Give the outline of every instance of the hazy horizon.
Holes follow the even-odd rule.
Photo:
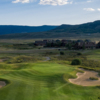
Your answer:
[[[21,25],[17,24],[19,25],[13,24],[7,24],[5,25],[4,23],[4,26],[28,26],[32,27],[33,26],[33,27],[44,26],[59,26],[64,24],[56,25],[48,25],[50,24],[46,25],[36,25],[38,26],[33,25],[32,26],[30,25],[23,25],[19,24]],[[89,21],[90,22],[85,22],[77,24],[65,24],[65,25],[79,25],[91,22]],[[93,20],[95,21],[90,21],[92,22],[97,21],[99,20]],[[1,23],[0,26],[3,26]]]

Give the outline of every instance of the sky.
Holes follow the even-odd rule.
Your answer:
[[[50,25],[55,25],[68,24],[72,24],[72,25],[76,24],[80,24],[90,22],[92,22],[96,20],[100,20],[100,0],[0,0],[0,25],[24,25],[33,26]]]

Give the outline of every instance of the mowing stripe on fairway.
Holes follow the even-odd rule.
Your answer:
[[[25,88],[24,95],[24,100],[34,100],[33,92],[34,90],[34,84],[32,85],[27,84]]]
[[[16,82],[18,83],[14,83],[9,90],[9,91],[7,95],[5,100],[15,100],[17,94],[18,88],[16,87],[19,87],[20,83]]]
[[[63,84],[63,85],[58,87],[54,90],[53,91],[55,92],[69,84],[70,83],[65,83],[67,84]]]

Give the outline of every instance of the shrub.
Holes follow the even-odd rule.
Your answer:
[[[19,55],[18,57],[16,57],[12,60],[16,63],[20,63],[24,61]]]
[[[97,98],[100,99],[100,96]]]
[[[28,62],[32,62],[43,59],[41,57],[29,56],[24,55],[20,55],[18,56],[12,57],[10,58],[6,61],[5,61],[7,64],[16,63]]]
[[[72,65],[80,65],[81,64],[81,60],[79,59],[76,59],[72,60],[71,66]]]
[[[40,47],[37,49],[42,49]]]
[[[77,55],[81,55],[83,54],[79,52],[78,54],[77,52]]]
[[[98,78],[96,77],[91,77],[88,79],[93,80],[98,80]]]
[[[64,55],[64,51],[63,53],[61,50],[60,55]]]

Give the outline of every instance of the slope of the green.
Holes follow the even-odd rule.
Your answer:
[[[98,98],[100,95],[100,87],[85,87],[74,85],[68,82],[68,78],[76,77],[77,67],[68,65],[65,65],[59,64],[55,62],[39,62],[37,63],[24,63],[20,65],[21,64],[10,64],[4,69],[6,65],[4,63],[4,67],[2,68],[0,68],[0,77],[9,80],[11,83],[4,87],[0,89],[0,100],[98,100]]]

